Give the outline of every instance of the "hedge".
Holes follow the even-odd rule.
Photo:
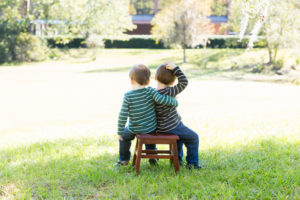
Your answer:
[[[161,49],[166,48],[161,40],[158,41],[153,38],[147,37],[149,36],[142,38],[143,37],[136,38],[132,38],[128,40],[116,40],[106,39],[104,40],[105,48],[142,48],[157,49]],[[209,39],[206,47],[209,48],[246,48],[248,44],[249,39],[245,38],[241,41],[236,37],[225,36],[227,37],[223,37],[211,38]],[[60,43],[56,43],[57,39],[53,38],[47,38],[48,46],[52,48],[56,47],[57,48],[86,48],[85,40],[82,38],[78,38],[70,39],[70,41],[64,44]],[[266,43],[265,39],[260,39],[258,42],[254,43],[254,48],[262,48],[266,47]],[[200,45],[195,48],[204,48]]]
[[[147,38],[132,38],[127,41],[121,40],[105,40],[105,48],[145,48],[156,49],[160,49],[165,48],[163,43],[160,39],[160,41],[156,41],[155,39]]]
[[[83,38],[78,38],[68,39],[69,41],[65,43],[57,42],[61,39],[59,38],[47,38],[47,43],[50,48],[86,48],[85,39]]]

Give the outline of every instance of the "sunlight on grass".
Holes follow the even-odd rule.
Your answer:
[[[150,168],[149,164],[143,159],[141,169],[141,174],[137,177],[131,166],[118,169],[113,167],[112,163],[117,160],[117,141],[108,136],[97,139],[61,140],[52,142],[40,143],[1,150],[1,182],[4,188],[10,188],[13,182],[15,186],[12,190],[19,188],[17,192],[8,193],[3,191],[1,195],[19,199],[31,197],[40,199],[75,198],[120,198],[124,199],[141,198],[189,198],[287,198],[299,198],[299,177],[300,169],[296,167],[299,162],[299,152],[300,144],[290,137],[261,140],[257,138],[247,144],[221,148],[217,147],[211,148],[207,145],[202,143],[202,147],[200,151],[200,161],[205,168],[200,171],[192,171],[182,168],[176,177],[168,161],[159,160],[159,166]]]
[[[252,62],[255,58],[259,59],[264,50],[255,50],[246,56],[242,50],[188,50],[189,64],[181,64],[181,50],[137,50],[111,49],[100,52],[96,61],[90,62],[88,56],[90,52],[71,50],[65,61],[40,63],[33,66],[7,67],[1,68],[0,79],[1,102],[0,107],[0,199],[300,199],[300,106],[300,87],[294,85],[241,81],[232,81],[238,76],[248,73],[246,69],[230,70],[234,61],[241,65]],[[200,171],[190,171],[184,167],[180,168],[180,173],[176,175],[168,160],[159,160],[158,167],[151,167],[146,160],[142,161],[141,174],[136,176],[133,167],[114,168],[112,164],[118,160],[118,141],[116,133],[117,116],[121,105],[123,94],[130,89],[128,70],[134,63],[146,63],[154,73],[156,66],[169,59],[177,61],[189,78],[189,85],[185,91],[178,96],[179,105],[178,110],[185,124],[197,132],[200,138],[199,159],[204,169]],[[155,87],[152,73],[151,87]],[[158,146],[164,150],[167,146]]]

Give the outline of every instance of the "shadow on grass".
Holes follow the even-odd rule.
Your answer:
[[[217,51],[201,51],[196,53],[191,51],[189,56],[188,54],[188,58],[191,62],[187,63],[194,66],[192,68],[184,69],[185,73],[191,78],[201,78],[201,76],[214,75],[230,72],[234,72],[238,71],[239,72],[243,69],[231,70],[233,69],[224,68],[224,66],[207,68],[205,67],[210,63],[216,64],[225,59],[229,57],[242,55],[240,54],[244,53],[240,50],[230,50],[225,49]],[[154,60],[151,64],[147,65],[151,70],[155,70],[158,66],[168,60],[172,60],[180,66],[184,65],[183,64],[182,59],[177,56],[176,54]],[[115,72],[127,72],[133,66],[123,66],[125,67],[111,68],[104,68],[93,70],[83,72],[85,73],[92,73]],[[130,53],[136,53],[135,52]]]
[[[38,199],[100,199],[104,198],[129,199],[145,199],[149,198],[156,199],[201,199],[205,198],[212,199],[221,199],[236,198],[240,199],[255,198],[264,199],[299,198],[300,173],[299,168],[299,145],[276,139],[257,141],[245,146],[240,146],[232,148],[219,148],[209,149],[200,152],[200,162],[205,168],[200,171],[190,171],[184,168],[180,168],[180,172],[177,176],[167,160],[160,160],[158,167],[150,167],[146,160],[142,161],[140,176],[136,176],[134,170],[131,166],[116,168],[112,166],[113,162],[117,161],[118,155],[111,150],[118,148],[117,141],[110,138],[84,139],[73,140],[60,140],[52,142],[39,143],[7,150],[0,150],[0,183],[4,186],[0,187],[0,198],[10,197],[17,199],[27,199],[31,198]],[[12,183],[15,189],[6,190]]]

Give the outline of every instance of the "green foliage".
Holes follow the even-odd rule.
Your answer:
[[[277,71],[281,69],[284,65],[285,60],[283,59],[285,58],[280,58],[274,61],[273,62],[273,70]]]
[[[153,15],[154,13],[154,1],[136,0],[130,0],[130,14],[137,14],[139,15],[144,14]]]
[[[137,38],[133,37],[128,40],[118,40],[104,39],[105,48],[160,48],[166,48],[162,40],[158,40],[153,38],[147,37],[141,37]],[[234,37],[214,38],[208,38],[208,42],[205,48],[246,48],[248,43],[248,39],[244,38],[241,42],[238,38]],[[55,38],[48,38],[47,41],[49,47],[54,48],[82,48],[86,47],[86,43],[84,38],[72,38],[74,39],[69,38],[67,43],[57,43]],[[255,48],[262,48],[266,47],[265,39],[262,39],[257,42],[254,45]],[[200,45],[195,48],[204,48]]]
[[[16,54],[15,60],[21,62],[39,61],[44,60],[46,57],[46,45],[42,42],[40,38],[37,37],[27,33],[21,33],[16,37],[15,48],[15,52],[14,50],[15,56]]]
[[[189,1],[181,0],[174,3],[156,15],[152,22],[153,28],[152,33],[159,38],[161,38],[166,46],[180,46],[183,50],[183,59],[186,63],[186,53],[185,49],[189,46],[195,47],[200,44],[205,45],[207,41],[207,35],[211,33],[212,28],[208,19],[207,18],[210,14],[210,0],[191,0]]]
[[[257,64],[252,70],[253,73],[261,73],[265,68],[263,64]]]
[[[61,57],[61,53],[58,49],[54,48],[53,48],[49,50],[48,57],[53,60],[59,60]]]
[[[62,40],[65,42],[59,42],[57,41],[62,41],[61,37],[49,37],[45,40],[47,40],[47,43],[50,48],[82,48],[86,47],[85,40],[84,38],[70,38]]]
[[[125,31],[134,28],[128,13],[128,0],[113,1],[101,0],[77,0],[79,1],[67,0],[62,1],[56,0],[36,0],[26,1],[10,0],[6,1],[2,0],[0,2],[0,54],[0,62],[27,61],[33,61],[45,58],[45,49],[40,41],[36,38],[25,35],[22,33],[32,33],[34,29],[35,24],[41,22],[50,24],[45,31],[45,35],[51,35],[55,32],[62,36],[55,39],[55,43],[63,45],[69,43],[68,39],[75,36],[87,38],[87,44],[93,47],[99,47],[103,42],[101,38],[106,37],[121,37]],[[95,34],[99,39],[94,39]],[[35,48],[35,50],[29,50]]]
[[[211,6],[211,9],[212,15],[221,16],[226,16],[227,14],[227,1],[219,0],[213,0],[213,2]]]
[[[230,6],[230,15],[228,19],[228,23],[229,31],[231,32],[240,33],[241,27],[242,25],[243,27],[243,21],[245,16],[244,16],[246,11],[244,9],[244,1],[235,0],[234,2],[233,0]],[[249,19],[245,32],[247,33],[251,32],[252,28],[257,20],[258,18],[255,16],[254,16],[250,18]]]
[[[177,2],[166,8],[157,15],[155,17],[152,23],[154,26],[153,30],[153,34],[160,38],[164,41],[165,45],[179,45],[183,48],[190,46],[196,46],[203,43],[204,35],[211,33],[211,28],[209,24],[209,20],[205,20],[210,14],[210,1],[206,0],[196,1],[195,0],[189,1],[182,1]]]
[[[2,41],[0,44],[0,63],[2,63],[6,62],[8,53],[9,51],[9,49],[8,49],[6,44]]]
[[[277,60],[277,53],[280,48],[286,48],[299,49],[300,45],[300,8],[298,0],[290,0],[286,1],[278,0],[262,0],[258,1],[254,0],[250,0],[244,1],[236,0],[232,2],[231,11],[231,15],[229,19],[229,26],[231,30],[238,33],[240,29],[242,34],[251,34],[251,41],[255,41],[258,34],[265,36],[269,55],[269,63],[271,64]]]
[[[296,64],[299,65],[300,65],[300,57],[299,57],[295,59]]]
[[[128,10],[129,0],[110,1],[104,0],[75,0],[77,1],[69,0],[60,1],[58,0],[32,0],[32,4],[31,15],[33,19],[40,19],[48,21],[56,21],[56,23],[52,23],[50,27],[47,28],[46,35],[53,35],[53,32],[57,32],[61,35],[88,37],[91,34],[96,34],[107,37],[122,35],[125,30],[134,28],[129,15]],[[109,28],[106,27],[109,23]]]
[[[0,22],[0,52],[1,50],[0,58],[0,62],[9,62],[16,61],[20,62],[25,61],[37,61],[45,58],[44,47],[39,39],[26,33],[30,28],[30,18],[27,16],[24,17],[24,12],[21,8],[22,3],[18,1],[6,1],[5,3],[1,1],[0,11],[1,15]]]
[[[154,39],[133,38],[132,38],[128,40],[105,40],[105,48],[149,48],[151,49],[164,48],[163,42],[160,39],[158,42]]]
[[[148,36],[143,37],[132,37],[127,40],[118,40],[104,39],[104,48],[144,48],[157,49],[168,48],[164,44],[162,40],[158,40]],[[246,48],[249,40],[248,38],[244,38],[241,42],[238,37],[220,37],[216,38],[213,36],[212,38],[208,38],[208,42],[207,43],[206,48]],[[83,38],[69,38],[66,43],[56,43],[57,38],[47,38],[48,46],[52,48],[82,48],[86,47],[86,40]],[[254,44],[254,48],[266,48],[266,41],[263,39],[261,39]],[[204,48],[203,44],[195,47],[196,48]],[[192,47],[187,46],[191,49]]]

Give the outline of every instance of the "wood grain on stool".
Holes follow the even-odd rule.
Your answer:
[[[151,134],[137,134],[136,137],[137,139],[134,154],[133,161],[132,165],[136,167],[136,172],[138,175],[140,168],[140,163],[142,158],[157,159],[170,159],[171,164],[173,164],[176,172],[180,171],[179,170],[178,152],[177,149],[177,140],[179,140],[179,138],[177,135],[171,134],[153,133],[149,133]],[[169,150],[142,150],[143,143],[144,144],[168,144],[169,146]]]

